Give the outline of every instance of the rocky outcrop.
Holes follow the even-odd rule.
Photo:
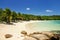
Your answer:
[[[25,32],[25,34],[23,33],[25,36],[24,40],[59,40],[59,36],[58,36],[51,32],[33,32],[33,33],[31,33],[29,35],[27,35],[27,32]],[[26,34],[26,35],[25,35]]]
[[[13,36],[11,34],[7,34],[6,33],[5,38],[11,38]]]

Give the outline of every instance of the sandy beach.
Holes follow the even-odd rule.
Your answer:
[[[24,38],[22,37],[21,36],[21,31],[25,31],[26,30],[25,25],[28,23],[37,22],[39,21],[25,21],[21,22],[13,23],[13,25],[4,24],[0,24],[0,40],[22,40]],[[11,34],[12,36],[13,37],[6,39],[8,38],[5,38],[6,33],[7,34]]]
[[[28,24],[28,23],[34,23],[34,22],[43,22],[43,21],[22,21],[22,22],[13,23],[13,25],[8,25],[8,24],[0,24],[0,40],[23,40],[25,37],[21,34],[22,31],[26,31],[28,34],[35,31],[31,31],[27,29],[26,24]],[[5,37],[6,34],[9,34],[13,36],[11,38],[7,38]],[[53,35],[50,32],[42,32],[43,34],[45,34],[45,33],[49,35]],[[32,39],[30,37],[27,37],[28,39],[33,40],[33,38]],[[42,36],[43,39],[44,35],[40,35],[40,36]],[[39,35],[38,36],[39,36]]]

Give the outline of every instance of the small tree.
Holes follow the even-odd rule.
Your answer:
[[[14,10],[12,13],[12,19],[14,23],[17,17],[17,14]]]
[[[12,19],[12,14],[10,9],[6,8],[5,10],[7,22],[7,23],[11,24],[10,23]]]

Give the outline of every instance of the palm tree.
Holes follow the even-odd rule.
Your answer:
[[[7,22],[7,23],[11,24],[10,23],[12,19],[12,14],[10,9],[6,8],[5,10]]]
[[[17,14],[14,10],[12,13],[12,18],[13,22],[15,22],[17,17]]]
[[[19,11],[17,14],[17,19],[19,20],[23,20],[23,16]]]
[[[0,8],[0,21],[2,21],[2,16],[3,10],[4,9]]]

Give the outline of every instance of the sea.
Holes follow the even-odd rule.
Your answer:
[[[26,26],[26,29],[30,31],[30,32],[35,31],[50,31],[60,33],[60,20],[45,20],[41,21],[32,23],[28,23]]]

